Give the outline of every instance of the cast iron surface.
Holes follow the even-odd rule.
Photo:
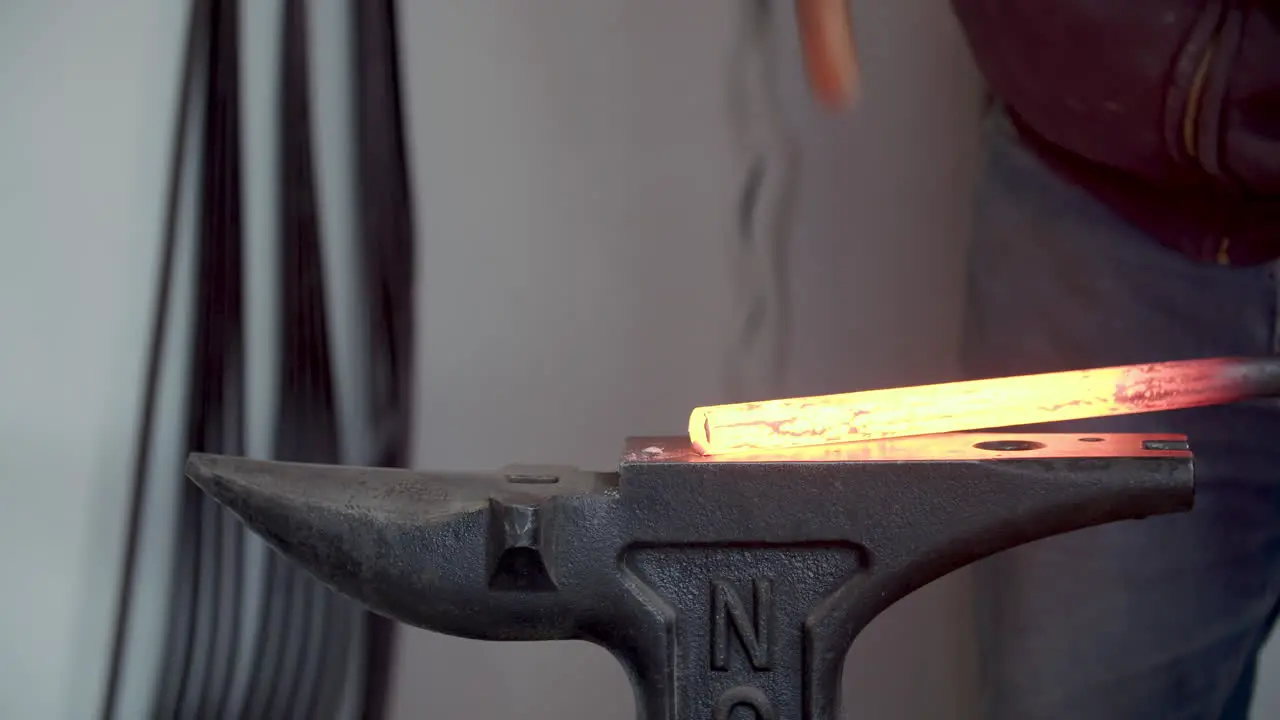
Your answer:
[[[589,472],[563,467],[523,467],[490,474],[439,473],[265,462],[223,456],[191,455],[186,474],[283,553],[338,590],[399,621],[457,636],[504,641],[582,639],[601,644],[622,661],[635,685],[638,717],[653,720],[754,718],[824,720],[838,717],[840,675],[845,655],[855,637],[877,614],[913,590],[977,559],[1022,543],[1091,525],[1187,510],[1193,503],[1192,458],[1181,436],[957,435],[843,445],[760,455],[698,457],[683,438],[639,438],[629,441],[617,472]]]

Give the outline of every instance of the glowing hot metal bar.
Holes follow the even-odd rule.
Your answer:
[[[696,451],[708,455],[995,428],[1069,420],[1160,411],[1228,403],[1252,397],[1280,395],[1280,359],[1214,358],[1053,373],[695,408],[690,417],[689,436]]]

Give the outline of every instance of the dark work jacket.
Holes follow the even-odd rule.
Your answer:
[[[1165,244],[1201,261],[1251,265],[1280,257],[1280,0],[951,0],[980,71],[1029,144],[1052,165],[1105,202],[1114,211]]]

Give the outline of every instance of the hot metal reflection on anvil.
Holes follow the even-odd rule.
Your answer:
[[[1187,510],[1193,503],[1192,457],[1184,437],[1165,435],[995,435],[961,433],[720,456],[700,456],[687,438],[640,438],[629,441],[615,472],[548,467],[513,468],[493,474],[440,473],[279,463],[196,454],[188,460],[187,475],[276,548],[337,590],[398,621],[456,636],[499,641],[582,639],[604,646],[626,667],[635,688],[639,718],[655,720],[727,720],[731,717],[824,720],[837,718],[841,669],[852,640],[877,614],[918,587],[989,554],[1037,539],[1097,524]]]

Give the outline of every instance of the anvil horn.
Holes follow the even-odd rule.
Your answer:
[[[409,624],[461,636],[485,639],[515,639],[509,630],[490,635],[489,628],[501,628],[503,623],[480,626],[468,610],[481,602],[493,609],[508,595],[513,613],[528,612],[526,592],[490,594],[489,589],[539,590],[555,584],[549,568],[539,565],[539,536],[547,533],[544,509],[556,496],[598,489],[603,476],[570,469],[548,468],[513,469],[499,473],[425,473],[396,469],[376,469],[268,461],[195,453],[188,458],[186,475],[284,556],[300,564],[321,581],[379,613]],[[476,544],[476,537],[508,537],[510,553]],[[539,632],[528,640],[567,637],[567,632]]]

